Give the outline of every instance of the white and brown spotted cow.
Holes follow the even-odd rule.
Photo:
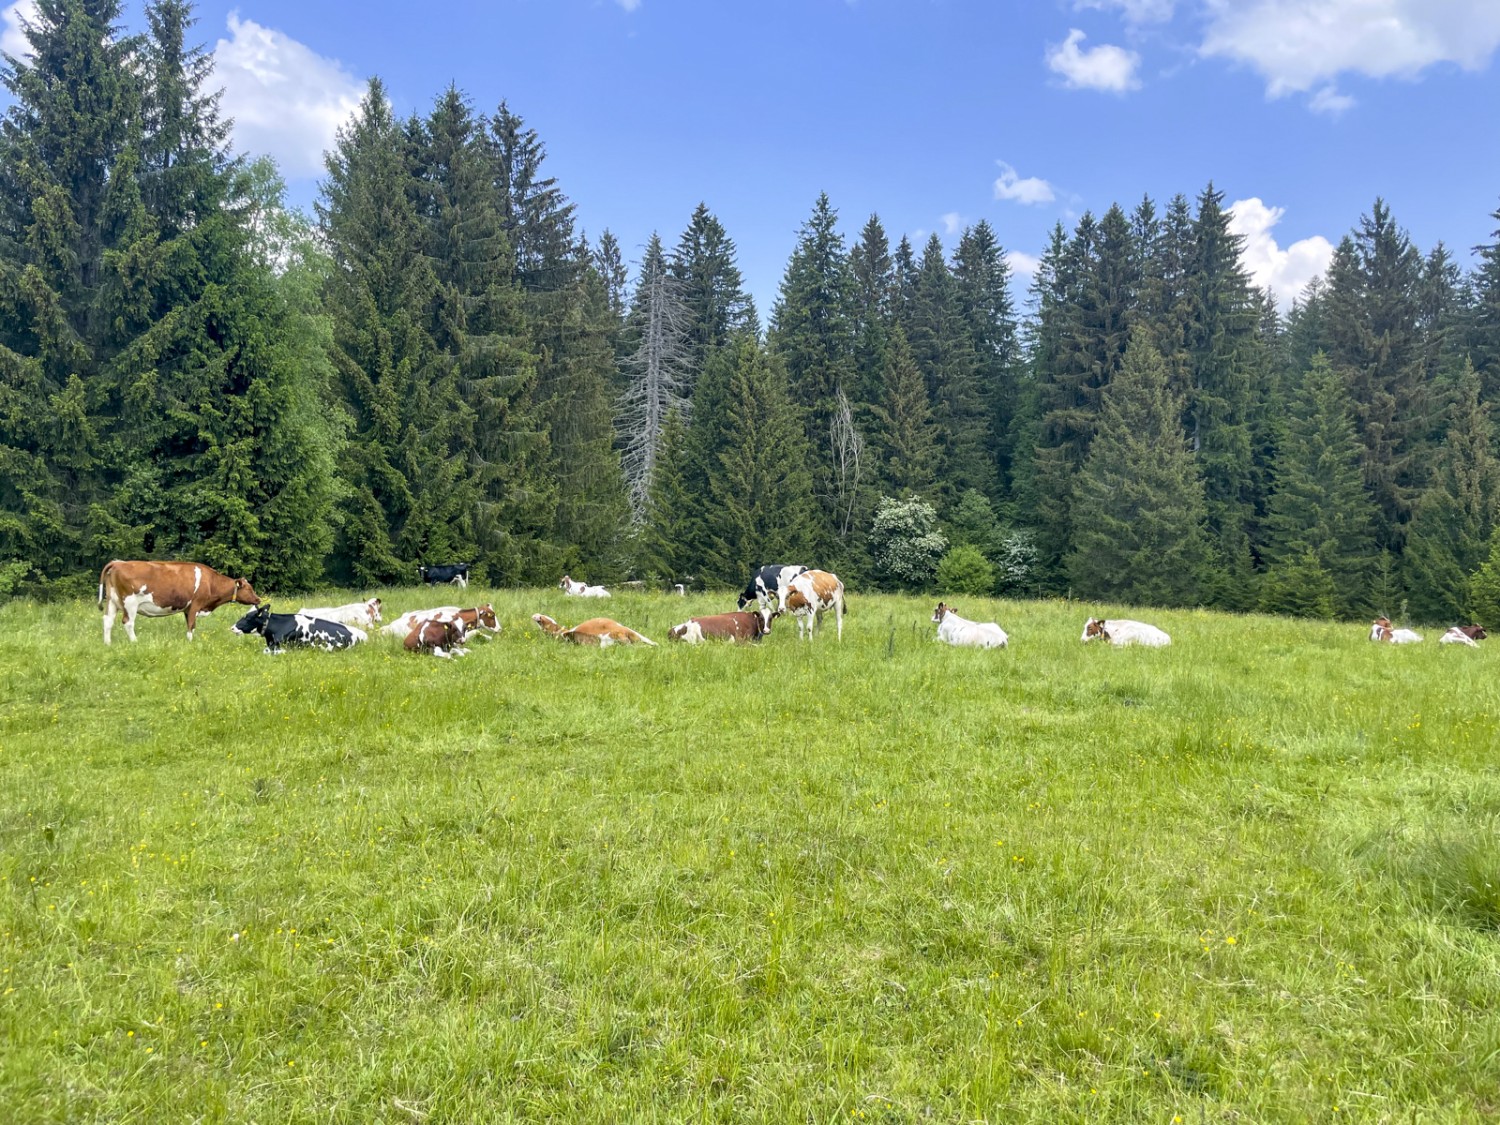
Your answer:
[[[110,645],[115,614],[123,610],[125,627],[131,642],[136,641],[135,620],[138,614],[156,618],[185,613],[188,641],[192,641],[197,617],[231,602],[254,606],[261,602],[247,579],[228,577],[201,563],[177,561],[129,561],[113,560],[103,568],[99,583],[98,606],[103,612],[103,636],[105,645]]]
[[[836,618],[838,639],[842,639],[842,619],[847,611],[843,583],[832,573],[819,570],[808,570],[797,575],[781,588],[778,613],[791,615],[797,619],[799,636],[810,639],[822,615],[832,609]]]
[[[759,612],[740,611],[736,612],[694,617],[669,629],[667,636],[668,640],[694,644],[710,640],[728,640],[737,643],[755,642],[770,632],[770,617]]]

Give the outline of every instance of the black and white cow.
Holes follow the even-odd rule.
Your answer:
[[[454,584],[467,589],[469,571],[474,564],[468,564],[448,564],[428,566],[418,566],[419,579],[425,584]]]
[[[768,612],[777,606],[782,591],[791,579],[807,570],[807,566],[784,564],[760,566],[753,574],[745,589],[739,596],[737,604],[741,610],[753,602]]]
[[[270,603],[264,603],[245,615],[230,630],[239,635],[261,634],[266,642],[266,652],[276,654],[282,651],[282,645],[303,645],[332,651],[349,647],[367,639],[365,632],[357,628],[299,614],[279,614],[270,612]]]

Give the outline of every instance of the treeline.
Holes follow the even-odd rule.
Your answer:
[[[14,100],[0,131],[0,592],[79,593],[109,557],[194,556],[274,588],[411,582],[417,562],[465,561],[492,584],[637,578],[734,585],[753,562],[812,561],[856,583],[1351,616],[1378,611],[1430,620],[1500,619],[1500,473],[1490,406],[1500,394],[1500,230],[1467,272],[1441,244],[1423,255],[1378,199],[1286,317],[1249,279],[1219,191],[1089,215],[1054,231],[1022,312],[996,231],[979,221],[955,243],[892,241],[874,216],[848,241],[826,196],[803,225],[766,324],[742,285],[733,240],[705,205],[672,245],[653,237],[633,279],[609,231],[587,240],[533,130],[505,104],[484,113],[451,88],[426,113],[399,119],[377,80],[337,139],[312,219],[286,208],[274,167],[232,157],[204,51],[188,46],[192,9],[182,0],[152,2],[143,36],[123,32],[117,0],[39,0],[29,57],[9,60],[5,80]]]

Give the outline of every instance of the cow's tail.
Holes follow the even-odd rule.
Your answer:
[[[98,589],[98,597],[97,608],[102,611],[105,601],[106,584],[111,570],[116,564],[118,560],[113,560],[102,567]]]

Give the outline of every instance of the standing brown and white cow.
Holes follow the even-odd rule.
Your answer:
[[[829,571],[808,570],[796,576],[781,587],[779,613],[792,615],[797,621],[800,636],[810,640],[814,630],[824,613],[831,611],[835,614],[838,638],[841,642],[843,618],[847,611],[844,586],[840,579]]]
[[[98,605],[103,612],[103,633],[105,645],[109,645],[116,612],[123,610],[125,627],[131,642],[136,641],[135,619],[138,614],[157,617],[185,614],[188,640],[192,640],[197,617],[230,602],[256,606],[261,602],[247,579],[226,577],[205,564],[176,561],[129,561],[113,560],[102,569],[99,587]]]

